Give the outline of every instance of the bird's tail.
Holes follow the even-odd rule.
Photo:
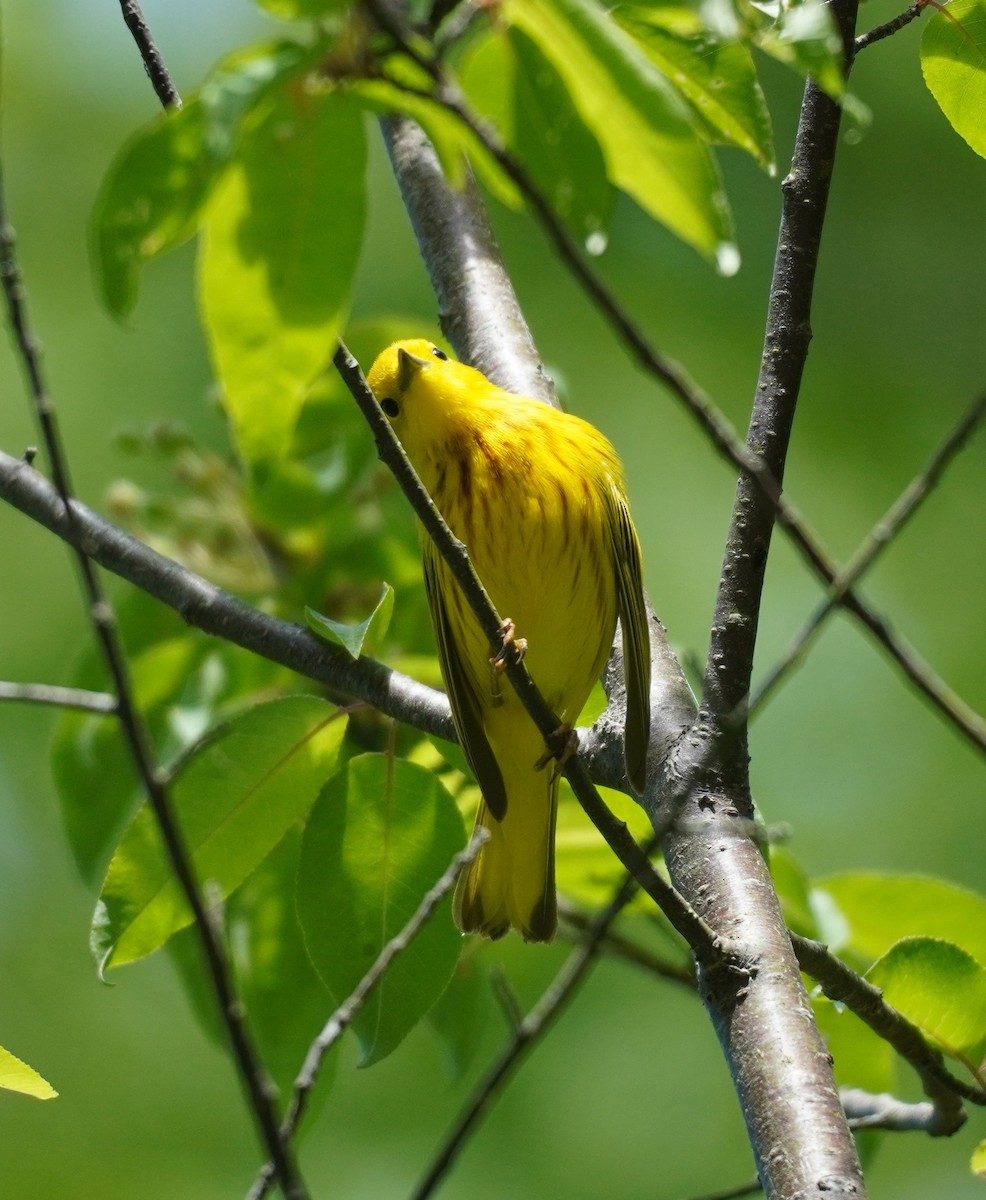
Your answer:
[[[514,927],[528,943],[551,941],[557,928],[554,851],[558,782],[527,767],[522,787],[507,785],[507,811],[502,822],[495,819],[481,800],[475,826],[488,829],[490,836],[474,861],[462,872],[455,891],[454,912],[456,923],[463,932],[477,932],[495,940]]]

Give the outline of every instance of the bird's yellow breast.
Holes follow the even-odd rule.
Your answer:
[[[604,495],[618,480],[615,456],[607,441],[587,424],[535,401],[518,401],[458,414],[445,435],[408,449],[420,476],[455,534],[464,544],[501,617],[510,618],[529,645],[527,664],[546,699],[562,720],[574,721],[600,671],[615,628],[616,600]],[[485,697],[491,690],[488,646],[453,581],[447,578],[456,635],[476,689]]]

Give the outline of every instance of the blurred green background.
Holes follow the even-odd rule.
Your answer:
[[[0,706],[0,1042],[43,1072],[62,1095],[47,1105],[0,1092],[0,1194],[30,1200],[116,1196],[194,1200],[242,1195],[254,1173],[258,1150],[230,1069],[198,1030],[170,968],[160,955],[99,985],[86,948],[93,900],[78,880],[61,835],[46,757],[53,717],[35,708]],[[790,494],[838,558],[848,556],[986,380],[983,351],[986,168],[953,133],[920,82],[916,26],[860,57],[852,90],[873,112],[872,127],[847,139],[837,168],[815,304],[814,340],[787,478]],[[124,136],[156,113],[156,102],[113,0],[8,0],[3,6],[3,169],[31,306],[80,495],[98,508],[111,481],[135,467],[112,446],[112,432],[167,415],[222,449],[223,428],[207,400],[211,379],[193,307],[190,248],[149,269],[132,323],[120,329],[97,306],[88,265],[85,222],[102,175]],[[753,1174],[745,1133],[712,1031],[692,999],[618,965],[603,965],[497,1106],[443,1191],[448,1197],[679,1197],[724,1188]],[[986,805],[982,760],[902,684],[896,670],[856,626],[840,617],[755,724],[752,746],[756,798],[768,820],[791,823],[794,852],[813,875],[859,867],[934,873],[983,891]],[[678,406],[634,370],[525,218],[496,209],[493,216],[534,334],[572,409],[601,426],[623,454],[644,549],[649,589],[681,654],[702,662],[734,480]],[[601,269],[650,336],[687,366],[741,428],[755,383],[783,172],[797,115],[799,83],[768,64],[764,69],[782,171],[770,180],[736,152],[721,155],[745,264],[736,279],[722,280],[628,203],[619,204]],[[980,435],[866,583],[865,594],[975,708],[986,710],[982,641],[986,571],[986,438]],[[437,1044],[420,1030],[384,1065],[358,1073],[351,1047],[303,1145],[302,1161],[319,1196],[406,1196],[467,1087],[448,1081]],[[13,511],[0,511],[5,566],[0,594],[0,678],[64,682],[89,635],[71,561],[61,546]],[[354,312],[405,312],[433,322],[434,306],[379,145],[375,146],[372,217]],[[217,55],[273,28],[244,0],[146,0],[143,9],[182,91],[191,90]],[[980,1195],[965,1162],[984,1125],[978,1117],[952,1142],[890,1138],[871,1168],[874,1198]],[[770,565],[758,660],[765,670],[817,601],[819,587],[780,537]],[[0,358],[0,446],[15,454],[37,441],[16,364],[8,350]],[[499,952],[526,1003],[562,961],[564,950],[507,944]],[[896,3],[867,3],[862,28],[890,18]],[[494,1015],[481,1063],[506,1037]],[[155,483],[153,462],[141,460],[142,482]]]

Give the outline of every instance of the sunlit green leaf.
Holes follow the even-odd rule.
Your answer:
[[[112,165],[99,194],[92,218],[92,255],[101,297],[109,312],[119,319],[128,315],[136,304],[139,269],[147,262],[193,236],[201,210],[217,175],[219,164],[204,152],[204,116],[201,104],[194,99],[180,109],[166,112],[131,138]]]
[[[337,1004],[345,1001],[388,942],[399,933],[465,841],[464,825],[454,802],[431,771],[384,755],[364,755],[351,760],[323,789],[306,826],[299,874],[298,911],[310,956]],[[462,944],[447,899],[393,963],[352,1024],[361,1045],[363,1066],[388,1055],[428,1010],[448,984]]]
[[[213,731],[187,759],[168,791],[197,878],[224,897],[239,885],[307,811],[336,762],[346,721],[328,702],[313,696],[290,696],[256,706]],[[99,966],[121,965],[149,954],[192,920],[191,910],[167,860],[153,812],[146,803],[131,823],[110,864],[93,921],[91,945]]]
[[[721,271],[734,271],[738,265],[727,204],[718,173],[707,146],[694,127],[685,104],[633,40],[601,8],[587,0],[506,0],[501,9],[504,18],[534,40],[562,77],[577,108],[602,148],[611,181],[675,234],[708,257],[718,257]]]
[[[353,659],[358,659],[364,652],[371,657],[385,638],[392,614],[394,602],[394,589],[384,582],[378,603],[372,612],[362,622],[352,625],[333,620],[307,607],[305,611],[306,621],[311,630],[331,644],[342,646]]]
[[[361,244],[365,205],[363,173],[366,147],[360,106],[336,92],[294,94],[282,93],[264,120],[242,137],[237,157],[216,189],[205,219],[199,273],[200,301],[212,353],[238,451],[249,464],[277,460],[286,451],[307,390],[331,357],[348,309],[350,286]]]
[[[972,1173],[981,1178],[986,1179],[986,1139],[977,1145],[972,1154],[970,1160],[970,1169]]]
[[[0,1088],[21,1093],[39,1099],[45,1100],[57,1097],[58,1093],[39,1073],[5,1049],[0,1046]]]
[[[577,802],[566,781],[562,781],[557,822],[556,847],[556,874],[559,890],[580,904],[594,908],[610,899],[614,888],[625,876],[626,870]],[[623,793],[607,788],[599,788],[603,799],[618,818],[627,824],[631,832],[639,842],[645,842],[653,831],[642,808]]]
[[[821,88],[833,98],[840,98],[845,90],[842,42],[829,6],[822,0],[805,0],[801,3],[788,5],[778,0],[767,0],[763,3],[741,3],[740,8],[747,14],[755,44],[766,53],[803,75],[813,77]]]
[[[951,942],[929,937],[911,937],[900,941],[875,963],[867,975],[870,982],[882,989],[885,1000],[937,1041],[946,1051],[977,1063],[986,1049],[986,970],[970,955]]]
[[[556,212],[582,240],[597,236],[606,228],[613,203],[613,192],[598,143],[583,121],[560,75],[534,42],[517,29],[508,27],[483,41],[462,70],[462,83],[474,106],[493,122],[508,148],[522,162],[532,179]]]
[[[613,16],[641,45],[648,57],[689,102],[696,116],[714,139],[738,146],[752,155],[762,166],[772,169],[775,164],[770,116],[749,50],[739,42],[720,40],[704,28],[697,12],[690,8],[640,7],[629,5],[616,8]]]
[[[977,154],[986,157],[986,0],[953,0],[933,13],[924,30],[921,45],[921,66],[926,85],[951,124]]]
[[[467,180],[467,166],[471,166],[477,176],[495,198],[510,208],[519,209],[524,204],[517,187],[476,135],[455,115],[429,96],[415,93],[431,90],[431,80],[416,65],[395,55],[385,63],[387,77],[348,80],[347,86],[353,95],[360,97],[372,111],[382,114],[397,112],[411,116],[425,131],[440,160],[445,175],[454,188],[461,189]]]
[[[111,165],[96,202],[91,221],[92,256],[103,302],[114,316],[124,318],[135,305],[139,271],[143,265],[188,239],[196,231],[211,190],[221,175],[237,138],[239,122],[274,79],[297,68],[306,51],[295,43],[263,43],[222,59],[197,95],[187,98],[182,108],[167,111],[131,137]]]
[[[935,878],[916,875],[893,875],[874,872],[848,872],[815,881],[813,903],[820,897],[827,897],[835,906],[845,924],[842,940],[834,941],[827,932],[824,937],[838,953],[848,955],[866,967],[903,937],[918,936],[939,938],[959,945],[981,963],[986,963],[986,899],[968,890]]]
[[[295,897],[300,831],[296,826],[225,903],[223,910],[230,958],[235,970],[239,995],[249,1013],[251,1030],[269,1073],[284,1095],[295,1079],[308,1048],[332,1011],[332,1001],[308,958],[296,913]],[[218,1015],[214,990],[205,973],[200,942],[195,929],[189,928],[175,935],[168,944],[168,952],[175,962],[192,1006],[208,1035],[223,1049],[228,1051],[228,1037]],[[324,1093],[337,1058],[329,1055],[319,1073],[319,1094]]]

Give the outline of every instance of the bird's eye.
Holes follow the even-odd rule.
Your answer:
[[[446,353],[437,347],[432,347],[432,352],[433,356],[442,361],[447,361],[448,357]]]
[[[387,397],[380,401],[380,405],[385,414],[390,418],[394,418],[398,416],[400,411],[400,407],[397,401],[392,398]]]

